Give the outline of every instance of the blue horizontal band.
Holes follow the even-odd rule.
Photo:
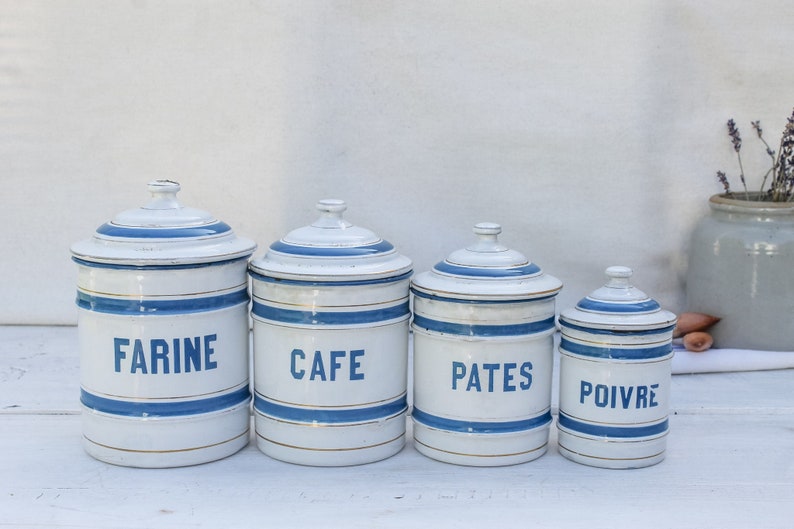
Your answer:
[[[549,411],[533,418],[515,421],[465,421],[449,419],[424,412],[414,406],[412,416],[414,420],[428,427],[437,429],[463,433],[488,434],[516,433],[534,429],[545,426],[551,423],[552,417]]]
[[[274,307],[260,303],[255,300],[252,309],[253,314],[260,318],[281,323],[311,325],[349,325],[381,322],[408,316],[410,312],[408,301],[388,308],[382,309],[358,311],[324,312],[289,310]]]
[[[113,399],[96,395],[81,388],[81,403],[88,408],[98,412],[129,417],[174,417],[216,412],[237,406],[250,400],[251,396],[248,385],[225,395],[206,398],[184,400],[173,402],[149,401],[142,402]]]
[[[138,239],[164,239],[209,237],[231,232],[231,227],[225,223],[219,221],[211,224],[196,226],[174,227],[152,227],[126,226],[109,223],[104,224],[96,230],[98,234],[110,237]]]
[[[577,308],[588,311],[625,314],[634,313],[646,313],[658,311],[661,307],[657,301],[651,299],[639,302],[631,303],[604,302],[588,298],[584,298],[577,304]]]
[[[594,424],[577,420],[572,418],[561,411],[558,417],[558,425],[572,431],[583,434],[600,437],[617,438],[625,439],[647,437],[665,434],[669,429],[669,422],[666,418],[661,422],[649,425],[633,426],[606,426],[602,424]]]
[[[414,326],[430,331],[453,335],[464,336],[492,337],[519,336],[540,333],[554,328],[554,316],[535,322],[518,324],[504,325],[462,324],[436,320],[415,314],[413,322]]]
[[[600,347],[585,345],[571,341],[562,335],[560,343],[560,350],[582,356],[604,359],[629,360],[646,360],[663,358],[671,354],[672,350],[672,342],[659,346],[645,348],[609,347]]]
[[[369,256],[381,253],[386,253],[394,250],[394,246],[387,241],[383,240],[374,244],[358,246],[344,247],[304,246],[289,243],[279,240],[270,245],[270,249],[277,252],[293,255],[315,257],[356,257]]]
[[[434,266],[434,270],[443,273],[459,276],[482,278],[509,278],[527,276],[538,274],[541,270],[538,266],[532,263],[522,266],[507,268],[496,268],[474,267],[455,265],[445,261],[441,261]]]
[[[446,302],[479,305],[493,305],[527,303],[533,303],[553,298],[557,295],[557,292],[551,294],[533,298],[511,299],[489,300],[484,300],[464,299],[453,297],[447,297],[424,292],[412,287],[410,290],[416,297],[432,300],[436,300]]]
[[[169,300],[134,299],[122,299],[110,298],[92,295],[79,291],[77,292],[76,303],[81,309],[97,312],[121,315],[161,315],[165,316],[219,310],[246,303],[250,300],[246,287],[240,290],[219,296],[201,297],[193,297],[185,299]]]
[[[646,336],[666,333],[671,332],[675,328],[675,324],[669,325],[664,327],[651,329],[633,330],[625,330],[603,329],[582,326],[571,323],[561,316],[559,319],[560,327],[592,334],[627,337],[642,336]]]
[[[294,422],[313,423],[337,424],[367,422],[386,419],[407,411],[407,396],[403,395],[395,400],[375,406],[351,409],[347,408],[339,409],[300,407],[296,407],[275,403],[255,393],[254,400],[254,408],[257,412],[275,419]]]
[[[144,265],[135,265],[95,262],[75,257],[71,259],[79,265],[94,268],[122,270],[179,270],[205,268],[211,267],[228,265],[240,261],[247,261],[251,254],[240,257],[218,261],[199,263],[190,263],[170,265],[168,264]]]
[[[402,281],[410,278],[413,273],[413,270],[399,275],[383,278],[359,280],[325,281],[308,281],[292,279],[285,279],[267,276],[249,269],[250,276],[255,280],[267,283],[314,287],[357,286],[362,286],[378,284],[387,284]]]

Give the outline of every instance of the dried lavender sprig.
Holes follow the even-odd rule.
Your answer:
[[[764,174],[761,186],[759,191],[763,192],[767,180],[770,174],[773,173],[776,168],[776,163],[775,152],[767,142],[763,136],[763,130],[760,125],[760,119],[755,121],[751,121],[751,125],[756,132],[758,137],[765,146],[766,148],[766,153],[770,156],[772,165],[768,171]]]
[[[724,189],[726,195],[730,196],[732,193],[730,189],[730,185],[726,175],[723,171],[717,171],[716,175],[719,182],[723,185]]]
[[[782,135],[773,180],[770,186],[772,193],[772,199],[775,201],[786,201],[791,200],[792,192],[794,189],[794,110],[791,117],[787,118],[787,122]]]
[[[740,179],[745,191],[746,199],[749,200],[749,193],[747,189],[746,183],[740,151],[741,151],[742,141],[738,128],[733,118],[732,118],[727,121],[728,132],[735,151],[736,152],[740,171]]]

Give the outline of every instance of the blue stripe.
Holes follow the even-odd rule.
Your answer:
[[[101,397],[91,393],[81,388],[81,403],[87,407],[98,412],[129,417],[174,417],[215,412],[234,407],[250,400],[251,394],[247,385],[235,391],[221,396],[172,402],[149,401],[143,402],[128,401]]]
[[[154,270],[176,270],[195,269],[226,265],[241,261],[247,261],[251,253],[242,257],[218,261],[199,263],[192,263],[169,265],[165,264],[149,265],[132,265],[122,264],[93,262],[75,257],[71,259],[79,265],[94,268],[122,270],[137,270],[141,271]]]
[[[387,241],[383,240],[374,244],[349,247],[339,247],[305,246],[292,244],[279,240],[270,245],[270,249],[277,252],[293,255],[317,257],[354,257],[371,256],[377,254],[391,252],[395,247]]]
[[[574,419],[560,411],[558,418],[558,425],[572,431],[583,434],[600,437],[617,438],[621,438],[625,439],[647,437],[666,433],[669,429],[669,421],[665,418],[662,422],[650,425],[636,426],[605,426],[602,424],[592,424]]]
[[[260,303],[255,300],[252,311],[254,315],[260,318],[283,323],[311,325],[349,325],[380,322],[407,316],[410,312],[408,301],[388,308],[372,310],[340,312],[324,312],[289,310],[274,307]]]
[[[355,280],[335,281],[331,280],[325,281],[308,281],[292,279],[285,279],[267,276],[254,271],[251,267],[255,266],[252,264],[248,274],[255,280],[267,283],[314,287],[341,286],[362,286],[378,284],[387,284],[402,281],[410,278],[414,271],[410,271],[396,276],[382,278],[361,280]]]
[[[295,422],[312,423],[337,424],[365,422],[380,420],[392,417],[407,411],[407,399],[406,394],[397,399],[380,405],[363,408],[347,409],[311,408],[289,406],[272,402],[256,394],[254,398],[254,409],[261,414],[277,419]]]
[[[579,331],[591,334],[617,336],[625,337],[642,336],[646,336],[666,333],[671,332],[675,328],[675,324],[664,327],[652,329],[632,330],[625,330],[603,329],[582,326],[570,323],[562,315],[559,320],[561,327]]]
[[[552,417],[549,411],[539,416],[524,420],[496,422],[487,421],[465,421],[449,419],[423,412],[414,406],[412,416],[414,420],[426,426],[437,429],[464,433],[487,434],[497,434],[521,432],[545,426],[551,423]]]
[[[132,227],[107,223],[101,226],[97,230],[98,234],[110,237],[141,239],[160,239],[209,237],[231,232],[231,227],[225,223],[219,221],[211,224],[199,226],[147,228],[149,227]]]
[[[466,299],[451,297],[446,297],[434,294],[431,294],[424,292],[412,287],[411,292],[417,297],[426,299],[446,302],[467,304],[480,305],[508,304],[527,303],[532,303],[553,298],[558,294],[556,292],[552,294],[539,297],[519,299],[482,300]]]
[[[97,312],[121,315],[158,315],[166,316],[218,310],[246,303],[250,300],[247,289],[243,289],[227,294],[217,296],[170,300],[132,299],[119,299],[90,295],[81,291],[77,291],[76,304],[82,309]]]
[[[633,360],[658,359],[669,355],[672,351],[672,342],[659,346],[647,348],[605,347],[598,347],[580,344],[567,339],[562,335],[560,345],[560,351],[564,350],[570,353],[588,357],[604,359]]]
[[[452,264],[446,261],[441,261],[434,266],[434,270],[443,273],[460,276],[483,278],[506,278],[527,276],[537,274],[542,270],[537,266],[533,262],[523,266],[508,268],[491,268],[462,266]]]
[[[430,331],[453,335],[466,336],[494,337],[505,336],[518,336],[539,333],[550,330],[554,328],[554,316],[540,321],[528,323],[507,325],[497,325],[465,324],[445,322],[428,318],[415,314],[413,322],[416,327]]]
[[[635,303],[623,303],[598,301],[588,298],[583,298],[577,305],[578,309],[589,311],[626,314],[627,313],[645,313],[658,311],[662,307],[653,299]]]

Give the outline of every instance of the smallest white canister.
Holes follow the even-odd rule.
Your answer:
[[[552,417],[550,411],[555,324],[555,298],[563,285],[558,279],[545,273],[524,255],[501,244],[497,239],[502,227],[493,223],[480,223],[473,228],[478,239],[468,247],[454,252],[427,272],[418,275],[412,282],[414,309],[413,329],[414,333],[414,405],[412,414],[416,449],[426,456],[449,463],[474,466],[493,466],[523,463],[538,458],[546,451]]]
[[[582,464],[605,468],[620,469],[646,467],[662,461],[666,450],[671,376],[672,334],[677,317],[631,284],[632,269],[621,266],[613,266],[606,269],[607,283],[584,298],[573,308],[562,312],[559,319],[561,329],[560,354],[560,394],[558,428],[559,451],[567,458]]]

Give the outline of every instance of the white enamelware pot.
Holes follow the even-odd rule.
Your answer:
[[[497,239],[502,227],[492,223],[479,223],[473,229],[478,238],[471,246],[454,252],[430,270],[417,275],[412,282],[414,316],[412,326],[414,337],[413,373],[414,377],[412,416],[416,449],[430,458],[461,465],[490,466],[517,464],[536,459],[546,452],[552,416],[550,411],[555,323],[555,298],[563,285],[558,279],[545,273],[521,253],[503,246]]]
[[[175,467],[207,462],[228,456],[248,445],[250,426],[248,283],[247,262],[256,247],[252,241],[236,237],[229,226],[203,211],[183,206],[176,197],[180,184],[162,179],[148,184],[152,198],[145,206],[123,212],[98,228],[92,238],[73,244],[71,253],[78,266],[77,294],[80,359],[83,446],[96,459],[120,465],[138,467]]]
[[[584,298],[573,308],[563,311],[558,319],[561,328],[560,357],[560,395],[558,425],[559,450],[568,459],[591,466],[616,469],[635,468],[653,465],[663,460],[666,447],[670,398],[672,347],[672,334],[677,317],[631,284],[632,269],[614,265],[606,270],[607,283]]]
[[[411,260],[397,253],[393,245],[366,229],[358,227],[342,218],[347,205],[341,200],[326,199],[318,202],[319,218],[310,225],[296,229],[272,244],[263,256],[252,260],[249,269],[252,280],[254,335],[254,413],[257,444],[261,451],[276,459],[304,465],[333,466],[364,464],[392,456],[404,447],[407,405],[407,365],[410,309],[408,287],[412,270]]]

